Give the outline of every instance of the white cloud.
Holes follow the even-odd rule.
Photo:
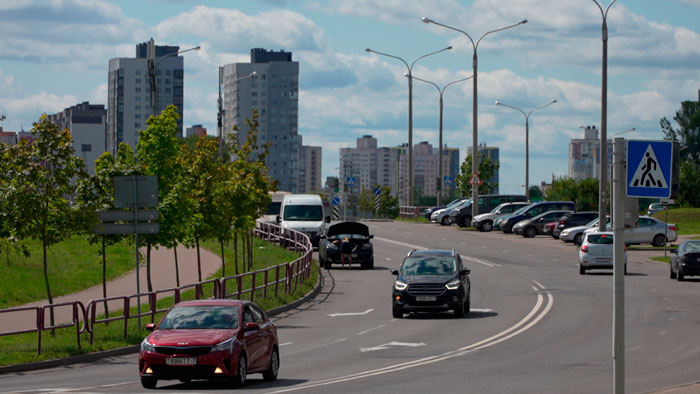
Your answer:
[[[61,96],[43,91],[39,93],[24,97],[13,97],[9,98],[5,97],[0,97],[0,110],[7,118],[4,124],[6,130],[14,131],[18,131],[21,127],[27,130],[31,128],[31,123],[39,120],[40,115],[44,113],[49,114],[56,113],[79,102],[78,98],[72,95]],[[30,119],[31,122],[23,123],[23,119]]]

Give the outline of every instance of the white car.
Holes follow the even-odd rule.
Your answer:
[[[438,223],[442,225],[450,225],[450,214],[452,210],[466,203],[472,199],[468,198],[467,199],[463,199],[456,201],[442,209],[436,211],[432,213],[430,218],[431,222]]]
[[[579,251],[579,275],[585,275],[586,271],[592,269],[613,269],[613,257],[614,253],[613,236],[613,232],[603,232],[593,231],[587,232]],[[627,274],[627,255],[625,249],[624,256],[624,273]]]
[[[564,229],[559,235],[559,239],[564,242],[572,242],[577,245],[581,245],[583,241],[583,232],[588,229],[597,228],[599,223],[597,218],[582,226],[577,226]],[[607,218],[607,223],[611,222],[609,215]]]
[[[638,227],[632,228],[626,228],[624,231],[624,239],[626,244],[643,244],[647,243],[659,247],[665,245],[666,242],[673,242],[677,240],[676,224],[668,224],[658,219],[647,216],[640,216],[638,222]],[[585,230],[585,232],[597,231],[597,228]],[[610,224],[607,225],[608,231],[612,231]]]

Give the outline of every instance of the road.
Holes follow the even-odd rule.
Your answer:
[[[277,382],[264,382],[259,375],[252,375],[242,393],[360,393],[424,393],[434,391],[445,393],[612,393],[612,276],[609,271],[591,272],[584,276],[578,275],[576,248],[545,236],[529,239],[497,232],[477,233],[452,227],[398,222],[369,223],[375,247],[375,270],[340,269],[324,270],[324,287],[319,297],[297,309],[275,317],[281,344],[281,369]],[[700,381],[700,346],[693,339],[700,318],[699,279],[679,283],[668,278],[668,266],[630,252],[626,282],[626,323],[627,393],[643,393]],[[389,275],[411,248],[456,248],[472,272],[472,311],[462,319],[454,319],[449,313],[408,315],[403,319],[391,318],[390,292],[395,276]],[[40,371],[0,375],[0,393],[95,392],[143,392],[137,374],[137,354]],[[222,392],[230,388],[219,384],[162,381],[157,388],[166,392]]]

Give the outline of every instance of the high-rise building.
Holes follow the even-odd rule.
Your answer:
[[[106,123],[107,113],[103,105],[92,105],[87,102],[86,102],[67,108],[63,111],[55,114],[48,115],[48,120],[55,124],[61,129],[69,129],[72,138],[75,154],[84,159],[88,172],[94,175],[95,169],[95,160],[105,152]]]
[[[184,102],[184,78],[183,57],[175,55],[179,52],[179,46],[155,46],[152,39],[148,42],[136,44],[136,58],[114,58],[109,60],[108,89],[108,109],[106,149],[114,155],[121,142],[125,142],[135,149],[138,141],[139,131],[146,128],[146,121],[154,112],[158,114],[167,106],[173,104],[178,108],[179,115],[177,136],[182,138],[182,121]],[[148,62],[148,46],[154,47],[155,55],[154,80],[150,81]],[[155,100],[157,108],[151,108],[151,88],[155,88]]]
[[[322,147],[316,146],[310,146],[302,145],[299,154],[299,163],[298,188],[297,193],[308,193],[321,191],[322,153]]]
[[[584,135],[584,139],[571,139],[569,144],[568,167],[568,176],[573,179],[580,180],[591,178],[599,178],[600,170],[600,139],[598,135],[598,131],[595,126],[585,126]],[[609,149],[608,156],[608,179],[611,173],[613,154],[612,149]],[[609,138],[607,146],[612,146],[613,142]]]
[[[299,191],[299,157],[301,142],[298,132],[298,89],[299,63],[292,60],[292,53],[283,51],[276,52],[254,47],[251,51],[251,63],[236,63],[223,66],[223,129],[224,135],[231,135],[240,143],[244,143],[248,129],[245,119],[251,119],[254,111],[258,112],[258,139],[259,145],[270,143],[269,154],[266,159],[269,177],[279,182],[278,189],[295,193]],[[237,133],[233,131],[235,125],[239,129]]]

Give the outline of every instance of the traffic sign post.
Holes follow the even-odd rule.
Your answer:
[[[669,198],[671,194],[673,163],[673,143],[668,141],[634,140],[627,140],[627,161],[626,192],[627,196],[632,197]]]
[[[479,176],[477,172],[474,172],[470,180],[469,184],[473,186],[473,185],[477,185],[477,186],[482,184],[482,181]]]
[[[375,202],[374,207],[375,205],[375,211],[378,216],[378,212],[381,205],[381,203],[380,196],[382,191],[380,187],[375,187],[374,191],[375,197]]]

